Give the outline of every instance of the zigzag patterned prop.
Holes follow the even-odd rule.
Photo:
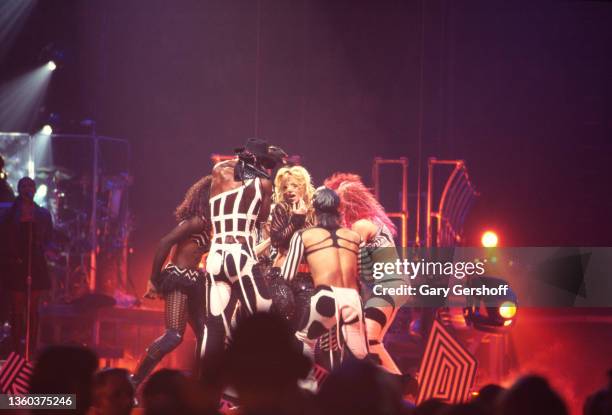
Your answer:
[[[329,371],[328,371],[324,368],[316,364],[313,364],[313,373],[315,379],[316,379],[318,387],[320,388],[323,383],[327,378],[329,375]]]
[[[431,398],[435,398],[453,404],[466,401],[474,381],[477,368],[477,360],[435,319],[431,331],[419,371],[419,392],[417,404]]]
[[[32,375],[33,368],[31,364],[26,361],[23,357],[12,351],[8,358],[0,371],[0,390],[2,394],[22,395],[28,392],[29,381]]]

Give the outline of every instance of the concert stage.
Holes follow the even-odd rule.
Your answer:
[[[94,349],[100,358],[100,367],[123,367],[134,369],[142,352],[149,344],[163,332],[163,310],[143,307],[126,308],[113,306],[102,307],[91,309],[69,305],[51,305],[41,308],[40,347],[55,344],[78,344]],[[169,355],[159,366],[182,369],[191,367],[192,351],[195,347],[195,340],[192,334],[188,333],[179,349]]]
[[[610,173],[612,154],[612,4],[604,1],[550,2],[319,0],[42,1],[4,0],[0,1],[0,360],[0,412],[5,393],[54,392],[94,393],[98,400],[90,405],[102,415],[106,393],[142,395],[147,384],[157,394],[194,389],[197,403],[225,388],[241,389],[247,405],[295,403],[306,389],[329,413],[405,414],[399,409],[436,399],[458,407],[494,402],[512,415],[535,412],[537,403],[558,404],[557,415],[579,415],[589,396],[607,385],[606,373],[612,366],[612,245]],[[29,384],[39,363],[53,381]],[[247,322],[277,329],[249,332]],[[234,333],[247,323],[244,343]],[[178,392],[170,400],[192,403]]]

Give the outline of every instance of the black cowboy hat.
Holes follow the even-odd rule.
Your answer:
[[[278,146],[269,145],[265,139],[255,138],[248,138],[246,142],[245,146],[233,149],[236,154],[250,153],[258,159],[264,167],[272,169],[279,164],[283,164],[283,159],[288,155]]]

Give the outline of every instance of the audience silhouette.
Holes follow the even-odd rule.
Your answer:
[[[300,352],[294,332],[284,319],[273,314],[256,314],[240,321],[233,333],[227,350],[207,354],[201,365],[201,379],[194,379],[176,370],[162,369],[154,373],[144,385],[142,393],[143,408],[134,408],[134,392],[126,370],[117,368],[105,369],[96,373],[98,358],[94,352],[81,346],[52,346],[43,350],[37,358],[30,384],[30,394],[76,394],[76,410],[53,410],[54,414],[121,415],[137,414],[154,415],[219,415],[220,399],[224,392],[237,397],[238,407],[230,410],[224,409],[225,413],[245,415],[333,415],[337,414],[366,415],[568,415],[568,410],[563,400],[545,378],[535,375],[523,376],[507,389],[495,384],[484,385],[470,402],[452,405],[432,398],[415,407],[402,400],[402,386],[395,377],[364,360],[349,360],[330,374],[315,396],[299,387],[299,380],[306,378],[311,370],[310,361]],[[607,387],[589,396],[584,404],[583,415],[612,415],[612,369]]]

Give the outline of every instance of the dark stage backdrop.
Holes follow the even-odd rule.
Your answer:
[[[63,115],[58,131],[75,132],[79,127],[75,122],[86,117],[96,118],[100,134],[129,139],[132,144],[135,181],[130,200],[136,217],[132,278],[143,288],[156,241],[173,226],[172,211],[190,184],[211,170],[210,153],[226,153],[255,133],[301,157],[318,184],[328,174],[337,170],[356,171],[369,180],[372,157],[409,157],[411,164],[410,192],[415,192],[419,159],[425,172],[427,156],[465,159],[481,196],[466,227],[473,244],[484,226],[496,226],[505,245],[609,245],[612,241],[610,179],[612,116],[612,30],[612,6],[606,2],[552,2],[513,4],[483,1],[358,1],[288,0],[232,1],[91,0],[85,1],[40,2],[2,63],[2,80],[32,65],[40,49],[52,40],[67,50],[67,66],[54,74],[45,109]]]

